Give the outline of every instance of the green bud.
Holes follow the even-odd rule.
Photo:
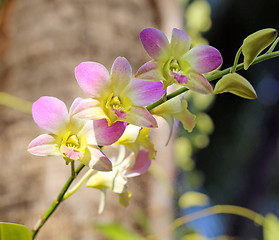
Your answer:
[[[277,36],[278,33],[276,29],[268,28],[267,29],[263,29],[256,32],[250,35],[246,38],[244,39],[242,47],[242,52],[244,56],[244,69],[247,70],[259,53],[265,49],[267,47],[274,41]]]
[[[217,83],[215,86],[214,90],[214,94],[218,94],[226,92],[230,92],[231,93],[247,99],[253,99],[257,98],[257,95],[253,87],[245,78],[240,75],[236,73],[229,73],[221,78]]]

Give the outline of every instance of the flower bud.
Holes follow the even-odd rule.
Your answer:
[[[244,56],[244,69],[247,70],[259,53],[267,47],[274,41],[277,36],[278,33],[276,29],[268,28],[267,29],[263,29],[256,32],[250,35],[246,38],[244,39],[242,47],[242,52]]]
[[[257,98],[257,95],[253,87],[245,78],[240,75],[236,73],[229,73],[221,78],[217,83],[215,86],[214,90],[214,94],[218,94],[226,92],[229,92],[244,98],[249,99],[253,99]]]

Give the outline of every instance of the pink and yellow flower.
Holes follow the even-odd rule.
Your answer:
[[[162,97],[165,92],[162,88],[162,84],[159,82],[148,82],[134,78],[132,80],[132,70],[130,65],[126,58],[122,57],[118,57],[114,62],[111,69],[111,73],[109,73],[103,65],[95,62],[83,62],[76,67],[75,72],[76,78],[79,85],[83,90],[91,96],[91,98],[83,100],[75,110],[73,114],[75,117],[83,119],[106,119],[110,125],[118,121],[127,122],[138,126],[150,128],[156,127],[157,123],[155,119],[144,107],[156,101]]]
[[[212,87],[203,74],[210,72],[218,68],[222,63],[222,56],[216,48],[206,45],[200,45],[190,49],[191,40],[187,33],[174,28],[172,32],[172,36],[170,44],[165,35],[157,29],[151,28],[146,28],[140,34],[140,39],[146,51],[153,60],[143,65],[136,74],[136,77],[140,79],[152,81],[163,81],[164,87],[165,88],[175,83],[186,87],[192,90],[202,93],[213,93]]]
[[[103,212],[105,205],[105,199],[106,191],[109,190],[119,195],[119,199],[123,206],[128,206],[128,201],[131,195],[127,190],[128,186],[128,178],[135,177],[140,175],[144,173],[150,168],[151,162],[148,151],[140,150],[136,155],[134,152],[128,153],[126,147],[118,144],[114,144],[113,146],[109,146],[104,148],[104,153],[106,151],[112,162],[112,171],[108,172],[98,172],[93,175],[87,182],[86,186],[98,189],[102,191],[104,196],[100,204],[99,213]]]
[[[47,134],[43,134],[32,140],[28,147],[28,151],[32,154],[40,156],[62,156],[65,160],[67,164],[72,161],[77,160],[90,167],[91,168],[102,171],[110,171],[113,166],[110,161],[97,145],[109,145],[118,140],[125,130],[126,123],[120,122],[114,124],[109,127],[107,122],[105,119],[93,121],[80,120],[72,117],[72,113],[82,100],[81,98],[75,99],[68,113],[66,105],[60,100],[54,97],[49,97],[45,96],[34,102],[32,109],[33,118],[37,125],[48,132]]]

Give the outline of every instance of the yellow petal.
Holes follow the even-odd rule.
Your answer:
[[[214,94],[218,94],[226,92],[229,92],[244,98],[249,99],[253,99],[257,98],[257,95],[253,87],[245,78],[240,75],[236,73],[229,73],[221,78],[217,83],[214,90]]]
[[[129,205],[129,201],[132,195],[131,192],[129,192],[128,190],[120,194],[119,195],[119,202],[122,206],[127,207]]]
[[[242,51],[244,56],[244,69],[247,70],[259,53],[267,47],[274,41],[278,34],[276,29],[268,28],[267,29],[263,29],[256,32],[248,36],[248,37],[244,39],[242,47]]]

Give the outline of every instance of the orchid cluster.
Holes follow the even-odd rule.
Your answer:
[[[170,128],[168,142],[175,122],[180,122],[186,131],[191,132],[195,126],[195,115],[188,110],[188,104],[185,96],[186,92],[195,92],[199,94],[217,94],[229,92],[244,98],[253,99],[257,97],[255,90],[247,80],[236,72],[243,67],[246,71],[250,65],[262,59],[258,56],[263,49],[272,44],[268,52],[264,55],[263,60],[278,56],[278,52],[271,53],[279,40],[274,41],[277,36],[277,31],[273,29],[267,29],[261,30],[247,37],[237,53],[232,68],[221,71],[218,70],[222,63],[221,53],[216,48],[206,45],[199,45],[191,48],[191,41],[189,35],[183,31],[177,29],[173,29],[170,42],[160,30],[152,28],[146,28],[140,34],[140,39],[151,60],[141,66],[134,75],[130,64],[126,58],[117,56],[109,72],[102,64],[95,62],[82,62],[75,69],[75,76],[78,84],[83,91],[88,94],[88,98],[84,99],[77,97],[68,110],[64,102],[55,97],[45,96],[40,98],[33,104],[32,113],[35,123],[46,132],[32,140],[28,147],[29,153],[39,156],[61,156],[67,165],[71,165],[72,174],[70,179],[65,185],[57,199],[39,221],[32,232],[33,239],[60,202],[72,195],[86,181],[86,187],[100,189],[102,196],[99,209],[100,213],[104,210],[106,191],[110,190],[119,196],[119,202],[124,206],[128,205],[131,194],[128,190],[128,179],[146,173],[155,157],[156,151],[151,139],[151,129],[158,128],[157,117],[165,119]],[[82,178],[72,189],[68,190],[70,185],[80,171],[85,165],[89,168]],[[244,57],[244,64],[237,64],[241,52]],[[210,81],[221,78],[213,88]],[[75,161],[81,162],[79,166],[75,169]]]
[[[158,127],[155,116],[163,117],[172,129],[175,118],[182,122],[185,129],[191,132],[195,124],[195,116],[188,111],[186,101],[181,95],[166,101],[167,88],[173,84],[204,94],[213,94],[213,88],[203,74],[216,70],[222,63],[222,57],[218,50],[210,46],[202,45],[190,49],[191,42],[187,33],[174,28],[170,44],[167,38],[161,31],[151,28],[142,30],[140,37],[142,44],[152,60],[145,63],[133,77],[131,65],[125,57],[116,58],[109,72],[102,64],[95,62],[82,62],[75,68],[75,76],[78,84],[84,92],[90,96],[86,99],[76,98],[68,111],[66,106],[59,98],[44,96],[37,100],[33,105],[32,112],[35,123],[48,133],[36,137],[28,146],[28,151],[32,154],[40,156],[61,156],[67,164],[73,165],[76,160],[95,171],[88,181],[86,186],[100,189],[104,194],[107,189],[119,194],[122,205],[127,205],[128,199],[131,195],[127,190],[127,179],[141,174],[147,171],[155,157],[156,152],[150,137],[150,129]],[[145,108],[155,103],[162,98],[163,103],[151,109]]]
[[[20,239],[28,240],[35,239],[38,232],[60,203],[76,192],[84,182],[87,187],[101,190],[101,199],[99,209],[100,214],[105,208],[106,191],[110,190],[119,196],[120,205],[127,206],[132,195],[128,188],[129,178],[141,175],[147,171],[155,159],[156,153],[151,137],[151,130],[158,127],[157,117],[164,118],[170,127],[167,143],[171,137],[175,122],[180,122],[184,129],[191,132],[195,126],[196,116],[189,111],[186,93],[211,95],[229,92],[247,99],[256,99],[257,95],[252,85],[246,79],[236,72],[241,69],[247,70],[252,64],[279,56],[279,51],[273,51],[279,41],[276,30],[269,28],[258,31],[245,38],[237,53],[232,67],[219,71],[222,64],[222,56],[216,48],[206,45],[199,45],[191,48],[191,40],[188,34],[178,29],[173,29],[170,42],[160,30],[153,28],[147,28],[140,32],[140,39],[151,60],[144,64],[133,74],[131,66],[127,59],[123,57],[117,57],[112,66],[110,72],[102,64],[95,62],[82,62],[75,69],[75,77],[80,88],[89,96],[85,99],[78,97],[74,100],[69,110],[63,101],[55,97],[43,96],[33,103],[32,113],[35,123],[46,132],[30,142],[28,150],[31,154],[39,156],[57,156],[62,157],[67,165],[71,164],[71,175],[56,199],[41,217],[31,232],[25,226],[8,223],[0,223],[0,232],[4,239],[9,239],[12,232],[14,237],[24,236]],[[219,213],[234,213],[239,214],[239,208],[214,206],[209,210]],[[276,220],[276,227],[279,222],[277,218],[265,218],[257,215],[254,219],[261,219],[257,222],[264,226]],[[89,169],[72,189],[68,189],[76,177],[85,166]],[[245,61],[238,65],[238,59],[242,53]],[[259,55],[267,46],[271,46],[266,53]],[[221,79],[213,86],[210,81]],[[75,168],[75,161],[80,162],[79,166]],[[248,215],[241,214],[249,219],[251,210]]]

